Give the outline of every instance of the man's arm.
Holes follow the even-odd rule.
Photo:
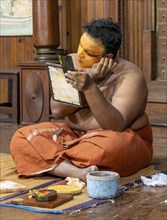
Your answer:
[[[96,84],[92,82],[92,83],[84,92],[87,101],[93,115],[98,123],[102,129],[107,129],[121,131],[129,126],[136,120],[139,115],[144,114],[143,106],[145,103],[147,96],[147,87],[143,75],[138,73],[132,72],[124,74],[117,79],[115,90],[110,102],[103,94],[99,89]],[[143,112],[141,114],[141,108]]]

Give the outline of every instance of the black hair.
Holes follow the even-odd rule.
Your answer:
[[[106,18],[102,19],[94,19],[90,22],[83,26],[85,32],[87,33],[93,38],[99,39],[101,41],[105,48],[105,55],[112,53],[113,54],[113,58],[115,57],[121,44],[122,36],[119,24],[113,21],[112,18]]]

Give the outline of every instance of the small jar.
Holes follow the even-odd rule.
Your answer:
[[[88,196],[93,198],[102,199],[114,198],[118,195],[118,191],[119,187],[120,178],[119,174],[115,172],[105,171],[92,171],[87,174],[87,190]]]

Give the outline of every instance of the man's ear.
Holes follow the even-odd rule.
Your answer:
[[[106,57],[110,59],[114,58],[113,57],[113,54],[111,53],[109,54],[107,54],[103,57]]]

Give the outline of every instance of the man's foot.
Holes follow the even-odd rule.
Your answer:
[[[81,173],[80,179],[78,176],[79,179],[85,182],[86,182],[86,177],[88,173],[94,171],[98,171],[98,167],[94,165],[90,166],[86,168],[77,168],[80,169],[80,175]]]
[[[65,161],[61,163],[55,168],[51,171],[47,172],[49,173],[56,176],[65,177],[69,177],[78,178],[82,181],[86,182],[86,176],[89,172],[93,171],[97,171],[98,169],[98,167],[94,165],[90,166],[86,168],[79,168],[75,166],[68,161]]]

